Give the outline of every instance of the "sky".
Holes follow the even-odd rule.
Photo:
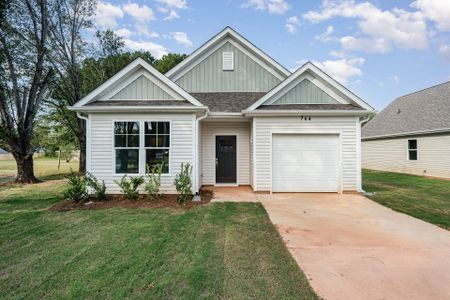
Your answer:
[[[397,97],[450,80],[450,0],[401,0],[397,1],[381,0],[358,1],[352,0],[160,0],[98,0],[97,10],[92,22],[97,30],[112,29],[124,39],[126,47],[130,50],[149,50],[156,58],[171,52],[189,54],[226,26],[230,26],[288,69],[293,71],[310,60],[378,110],[382,109]]]

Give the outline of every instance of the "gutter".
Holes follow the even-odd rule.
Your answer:
[[[363,142],[365,140],[372,140],[390,138],[402,137],[411,136],[421,135],[430,134],[434,134],[445,133],[450,132],[450,128],[442,128],[444,129],[439,129],[420,131],[410,132],[393,134],[383,135],[382,135],[367,137],[362,138]]]
[[[258,111],[250,110],[245,110],[241,112],[247,116],[294,116],[303,115],[326,116],[341,115],[352,116],[360,116],[375,113],[375,111],[361,110],[256,110]]]
[[[189,112],[209,110],[206,106],[194,106],[190,107],[190,106],[186,107],[180,106],[151,106],[153,107],[145,106],[90,106],[76,107],[72,106],[67,108],[71,111],[82,112],[168,112],[166,111],[174,112]]]

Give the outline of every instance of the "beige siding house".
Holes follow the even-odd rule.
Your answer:
[[[147,167],[163,163],[162,188],[165,193],[176,193],[173,182],[182,162],[193,165],[192,182],[196,193],[203,186],[230,186],[249,185],[257,192],[340,192],[361,190],[360,117],[372,112],[373,108],[311,63],[306,63],[293,74],[228,26],[196,50],[186,59],[164,75],[160,73],[142,59],[137,59],[69,109],[87,122],[87,170],[106,182],[109,194],[121,192],[114,181],[124,176],[143,176]]]
[[[389,105],[364,127],[362,131],[362,164],[364,168],[439,177],[450,178],[450,81],[399,98]]]

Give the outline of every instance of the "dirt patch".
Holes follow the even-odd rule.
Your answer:
[[[150,200],[144,195],[140,196],[140,198],[136,200],[132,200],[124,198],[123,195],[108,195],[106,199],[102,201],[94,201],[91,199],[84,202],[77,203],[70,200],[65,200],[50,207],[49,210],[53,211],[62,212],[74,210],[95,210],[113,208],[178,208],[187,210],[197,206],[203,205],[209,203],[211,200],[213,195],[211,191],[201,191],[201,201],[197,202],[189,201],[184,204],[178,204],[176,200],[178,195],[166,194],[161,196],[154,200]]]

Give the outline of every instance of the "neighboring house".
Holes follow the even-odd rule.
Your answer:
[[[312,64],[307,62],[293,74],[232,29],[227,27],[195,51],[186,59],[164,75],[141,59],[137,59],[70,108],[87,121],[87,169],[99,179],[105,180],[109,193],[115,193],[120,191],[114,181],[125,175],[145,175],[146,165],[152,166],[164,160],[162,187],[166,193],[176,192],[173,182],[182,162],[192,164],[194,188],[197,192],[202,185],[228,186],[249,185],[257,192],[336,192],[361,190],[360,143],[360,116],[373,112],[373,108]]]
[[[13,155],[5,150],[1,148],[0,149],[0,160],[10,160],[14,159]]]
[[[447,82],[398,98],[381,112],[362,129],[362,142],[363,168],[391,171],[450,178],[450,82]]]

